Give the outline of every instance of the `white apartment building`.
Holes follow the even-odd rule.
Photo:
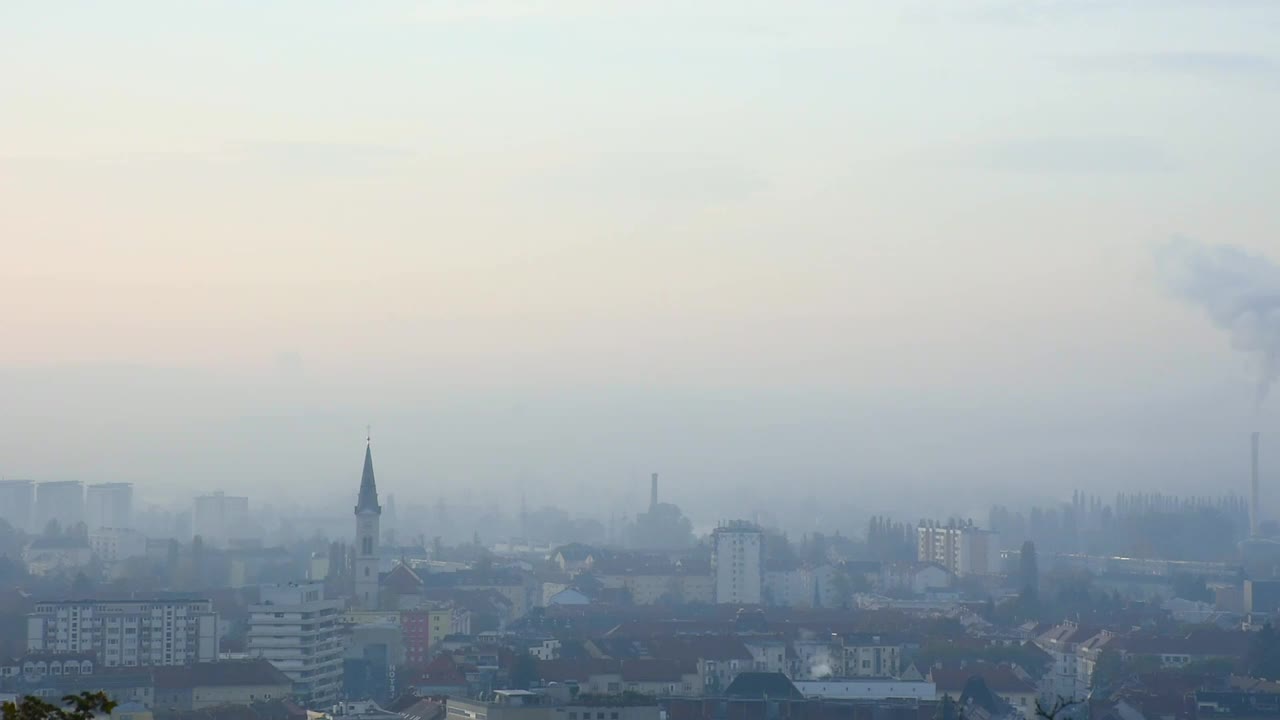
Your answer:
[[[996,545],[992,540],[994,534],[989,531],[979,529],[970,523],[962,525],[954,524],[943,526],[936,523],[922,523],[917,529],[917,559],[922,562],[936,563],[957,576],[976,574],[989,574],[995,572],[998,561]]]
[[[336,699],[341,685],[343,644],[340,633],[340,620],[343,610],[342,600],[324,600],[322,583],[291,583],[279,585],[265,585],[261,587],[261,603],[250,606],[248,648],[250,656],[263,658],[288,676],[294,685],[294,696],[300,703],[313,708],[331,705]]]
[[[133,486],[129,483],[115,482],[94,484],[87,486],[86,497],[87,524],[90,531],[106,528],[125,529],[132,527]]]
[[[210,600],[174,599],[173,600],[81,601],[39,602],[28,616],[28,650],[60,653],[95,652],[102,667],[122,667],[188,665],[199,662],[212,662],[218,659],[217,615]]]
[[[146,556],[147,544],[147,538],[139,531],[125,528],[105,527],[89,532],[89,544],[93,554],[106,563],[114,563],[131,558]]]
[[[715,579],[715,602],[721,604],[758,605],[762,603],[763,575],[763,532],[758,526],[746,521],[730,521],[713,530],[713,572]]]

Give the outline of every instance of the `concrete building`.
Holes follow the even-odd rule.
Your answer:
[[[35,498],[34,482],[28,480],[0,480],[0,518],[16,529],[29,532],[35,529],[32,516]]]
[[[252,703],[289,698],[292,692],[292,681],[264,659],[201,663],[185,667],[158,668],[154,673],[155,692],[153,708],[169,713],[198,710],[225,705],[248,705]]]
[[[292,680],[295,699],[308,707],[317,708],[332,704],[336,700],[341,682],[343,646],[339,621],[343,610],[342,600],[324,600],[323,583],[296,584],[291,583],[283,585],[265,585],[261,587],[259,604],[250,605],[248,648],[250,656],[267,660]]]
[[[927,681],[909,681],[890,678],[864,678],[852,679],[831,678],[819,680],[807,681],[797,680],[792,683],[806,697],[817,697],[836,700],[869,700],[912,699],[926,701],[935,701],[937,693],[935,683]]]
[[[763,581],[763,532],[758,526],[746,521],[731,521],[715,529],[712,534],[713,552],[712,559],[715,582],[715,603],[722,604],[760,605],[762,601]]]
[[[56,521],[64,529],[84,521],[84,485],[78,481],[58,481],[56,482],[44,482],[36,484],[35,525],[31,530],[39,532],[51,521]]]
[[[204,544],[211,547],[226,548],[231,539],[241,535],[249,520],[249,511],[248,498],[240,496],[229,496],[222,492],[216,492],[211,495],[196,497],[194,504],[192,527],[193,536],[199,536]]]
[[[846,677],[857,677],[898,678],[903,669],[902,659],[907,649],[902,641],[878,635],[863,635],[847,635],[842,638],[843,663]]]
[[[41,535],[34,538],[24,549],[22,558],[27,570],[30,574],[40,576],[78,570],[87,567],[92,559],[92,550],[87,540],[77,536],[45,536]]]
[[[215,661],[218,656],[217,616],[210,600],[192,599],[153,599],[155,600],[39,602],[28,618],[28,650],[65,653],[95,652],[103,667],[173,666]]]
[[[86,494],[87,525],[90,531],[106,528],[125,529],[132,528],[133,485],[129,483],[116,482],[114,483],[101,483],[89,485]]]
[[[944,526],[930,522],[926,522],[917,527],[917,561],[935,563],[958,577],[974,574],[990,574],[997,571],[999,560],[996,545],[992,540],[992,533],[975,527],[971,522],[962,525],[954,523]]]
[[[521,690],[497,690],[487,694],[483,700],[467,700],[450,697],[447,702],[447,716],[459,720],[657,720],[661,717],[657,701],[639,695],[629,696],[622,695],[569,698]]]
[[[89,545],[93,553],[104,562],[109,564],[137,557],[145,557],[147,548],[147,538],[138,531],[132,529],[105,527],[89,533]]]
[[[1274,580],[1261,580],[1245,579],[1243,590],[1243,597],[1244,611],[1249,614],[1272,614],[1280,612],[1280,581]]]
[[[378,503],[377,491],[371,454],[371,445],[367,444],[357,502],[354,511],[356,522],[356,554],[354,563],[355,581],[355,599],[357,604],[368,609],[377,609],[379,600],[380,561],[378,551],[380,528],[381,507]]]

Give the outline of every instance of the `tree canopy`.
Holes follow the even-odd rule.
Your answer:
[[[108,715],[118,705],[103,692],[92,693],[87,691],[77,695],[68,695],[63,698],[63,706],[54,705],[34,696],[25,696],[18,702],[5,702],[0,708],[3,720],[90,720],[97,715]]]

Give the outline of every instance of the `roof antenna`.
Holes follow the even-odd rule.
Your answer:
[[[371,445],[371,425],[366,425],[366,439],[367,445]]]

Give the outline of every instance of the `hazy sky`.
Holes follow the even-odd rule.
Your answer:
[[[1175,234],[1280,258],[1280,46],[1280,6],[1273,0],[951,0],[728,2],[474,0],[344,3],[306,2],[0,3],[0,477],[134,481],[153,499],[184,500],[197,486],[337,506],[355,498],[365,423],[372,423],[381,489],[406,497],[466,496],[514,507],[520,492],[586,510],[643,503],[648,471],[663,471],[665,496],[706,520],[755,507],[831,497],[868,512],[977,512],[1000,492],[1036,499],[1070,497],[1070,487],[1213,492],[1245,488],[1252,388],[1248,364],[1197,310],[1170,297],[1155,279],[1151,249]],[[1261,420],[1276,436],[1270,474],[1280,482],[1280,410]]]

